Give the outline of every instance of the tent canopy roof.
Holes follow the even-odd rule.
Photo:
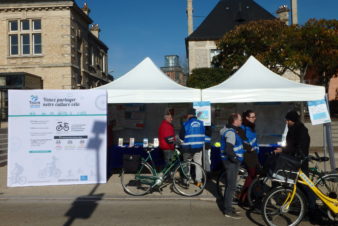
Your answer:
[[[324,87],[304,84],[292,81],[281,76],[271,71],[262,64],[254,57],[250,56],[246,63],[235,73],[231,77],[220,84],[203,90],[202,95],[203,100],[212,102],[213,103],[258,102],[269,102],[302,101],[306,101],[323,99],[325,95],[325,91]]]
[[[200,90],[186,87],[176,83],[165,74],[153,63],[151,59],[147,57],[140,63],[130,71],[115,81],[96,88],[99,89],[106,89],[108,93],[108,103],[166,103],[189,102],[200,101]]]

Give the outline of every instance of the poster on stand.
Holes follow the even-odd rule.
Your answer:
[[[196,115],[198,119],[204,122],[204,126],[210,126],[211,124],[211,107],[210,102],[206,101],[202,101],[200,102],[193,102],[193,108],[196,109]]]
[[[8,135],[8,162],[7,187],[57,185],[106,183],[106,135],[107,113],[107,98],[105,90],[9,90]]]
[[[312,101],[308,101],[308,105],[309,113],[312,125],[315,125],[327,123],[331,122],[331,121],[327,106],[325,99],[321,99],[323,100]]]

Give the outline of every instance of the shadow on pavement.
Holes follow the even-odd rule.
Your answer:
[[[69,210],[64,214],[69,219],[65,222],[64,226],[70,226],[77,219],[89,219],[97,207],[98,205],[98,201],[102,200],[104,194],[94,194],[100,185],[101,178],[100,177],[100,153],[100,148],[103,142],[99,135],[105,134],[106,127],[106,123],[101,121],[95,121],[92,130],[92,132],[95,136],[88,141],[87,149],[95,151],[96,155],[96,179],[97,181],[95,185],[88,195],[80,196],[74,200]]]

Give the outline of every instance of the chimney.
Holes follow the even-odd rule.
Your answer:
[[[289,25],[289,11],[290,11],[286,5],[281,5],[283,6],[280,6],[276,12],[278,16],[279,19],[287,25]]]
[[[188,25],[188,37],[193,31],[193,10],[192,1],[194,0],[187,0],[187,9]]]
[[[93,24],[92,26],[91,24],[90,30],[93,35],[99,39],[99,37],[100,29],[98,24]]]
[[[297,0],[291,0],[291,7],[292,21],[292,25],[294,25],[298,24],[298,15],[297,4]]]
[[[90,10],[86,2],[85,2],[83,7],[82,10],[87,16],[88,14],[89,16]]]

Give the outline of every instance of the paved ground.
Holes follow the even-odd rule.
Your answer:
[[[134,197],[129,195],[124,192],[120,184],[120,178],[118,173],[114,173],[105,184],[54,186],[23,187],[11,188],[7,188],[7,166],[0,167],[0,202],[1,206],[0,217],[0,225],[72,225],[185,225],[189,224],[202,225],[210,224],[217,225],[262,225],[263,221],[259,214],[242,210],[242,220],[236,221],[225,219],[220,210],[217,201],[217,197],[215,181],[211,179],[208,183],[206,188],[202,194],[196,197],[189,198],[176,194],[169,186],[165,187],[162,193],[156,192],[140,197]],[[163,216],[166,208],[172,209],[167,215]],[[310,222],[305,221],[300,225],[310,225]],[[149,218],[143,218],[145,214]],[[324,168],[322,163],[319,167]],[[130,216],[130,212],[135,213]]]

